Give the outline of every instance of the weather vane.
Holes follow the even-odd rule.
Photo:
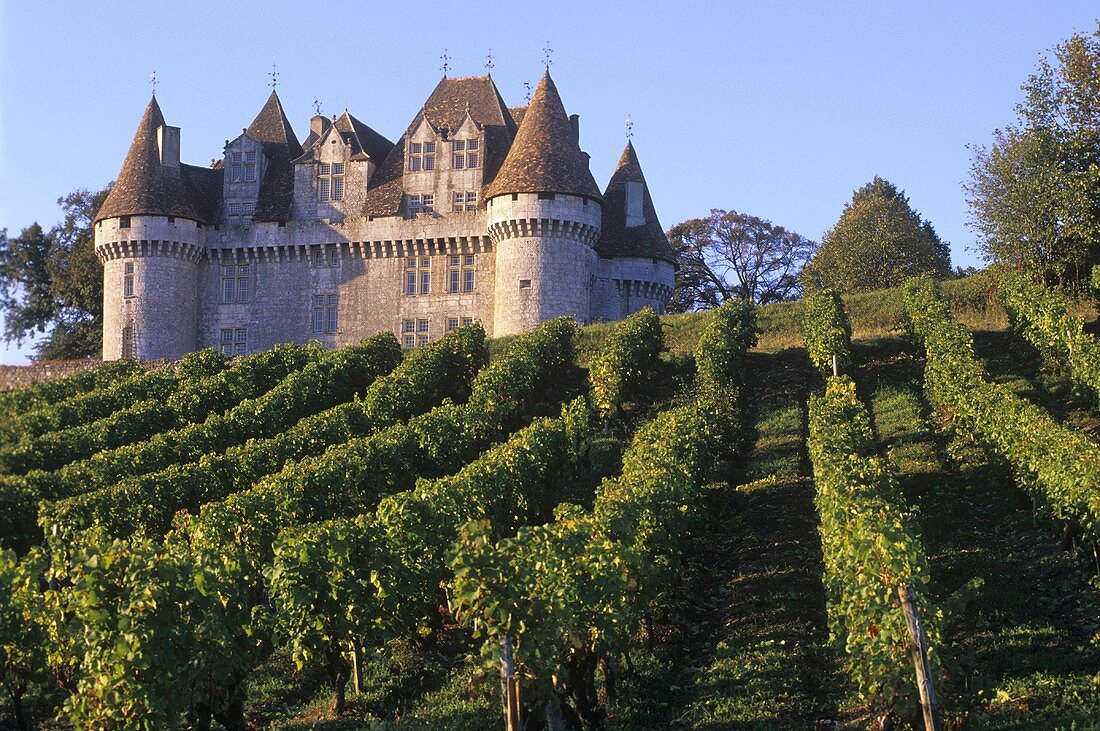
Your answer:
[[[445,48],[443,53],[440,58],[442,62],[441,69],[445,78],[447,76],[450,67],[449,63],[450,57],[449,57],[447,49]]]
[[[553,62],[552,57],[553,50],[550,45],[548,40],[543,50],[543,62],[546,69],[548,71]]]
[[[632,120],[630,115],[628,114],[625,119],[626,132],[626,136],[628,140],[632,138],[633,134],[633,130],[634,124]]]
[[[524,81],[525,97],[525,101],[530,104],[532,92],[531,94],[531,86],[529,81]]]
[[[490,73],[493,67],[494,67],[492,51],[490,47],[486,58],[485,67]]]
[[[315,110],[315,116],[321,116],[321,110],[322,106],[318,99],[315,96],[313,103]]]
[[[277,81],[278,73],[276,68],[276,64],[273,63],[272,68],[271,77],[271,81],[270,85],[274,90],[276,87],[278,82]]]
[[[152,95],[155,97],[156,92],[157,80],[156,72],[157,71],[153,70],[150,75],[150,81],[152,88]]]

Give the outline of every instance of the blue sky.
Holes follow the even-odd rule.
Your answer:
[[[149,73],[157,70],[159,101],[169,124],[182,126],[182,158],[195,165],[208,162],[251,120],[266,98],[272,63],[278,65],[278,91],[300,137],[318,98],[326,115],[349,111],[393,140],[403,131],[440,77],[440,55],[447,49],[453,76],[485,73],[485,56],[492,48],[495,80],[509,105],[523,103],[525,82],[537,83],[545,44],[552,48],[553,74],[568,110],[581,116],[581,139],[598,182],[605,185],[624,143],[624,116],[634,119],[634,140],[664,227],[726,207],[766,218],[816,240],[835,222],[852,191],[878,174],[899,185],[952,248],[955,264],[977,264],[961,185],[968,173],[970,143],[985,144],[996,127],[1011,123],[1021,84],[1043,52],[1076,30],[1093,31],[1100,9],[1095,2],[593,2],[361,3],[185,2],[37,3],[0,2],[0,226],[13,234],[36,219],[46,227],[61,217],[55,199],[77,187],[98,188],[115,177],[150,92]],[[21,362],[30,345],[0,347],[0,362]]]

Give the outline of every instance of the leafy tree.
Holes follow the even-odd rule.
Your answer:
[[[931,224],[910,207],[908,199],[895,185],[877,176],[871,182],[856,190],[835,226],[823,236],[821,246],[802,272],[803,284],[810,289],[833,289],[839,292],[866,291],[896,286],[908,277],[924,273],[945,277],[951,274],[949,246],[938,237]]]
[[[1078,33],[1052,49],[1052,57],[1041,59],[1038,69],[1022,86],[1026,99],[1016,107],[1017,123],[995,132],[990,147],[974,146],[970,178],[964,187],[971,210],[971,225],[979,235],[979,243],[986,259],[1037,274],[1050,283],[1073,284],[1087,277],[1089,265],[1100,262],[1100,24],[1092,35]]]
[[[0,231],[0,311],[4,312],[4,340],[20,342],[39,333],[49,333],[36,348],[38,358],[76,358],[97,356],[101,347],[102,313],[102,266],[94,253],[92,219],[109,192],[109,188],[95,193],[80,189],[58,200],[64,214],[62,222],[45,232],[37,222],[26,228],[16,238],[9,238],[6,231]]]
[[[680,267],[670,311],[679,312],[717,307],[727,300],[736,299],[764,303],[798,298],[802,290],[797,275],[814,250],[814,242],[763,219],[737,212],[714,209],[707,218],[689,220],[673,227],[667,235],[678,252]]]

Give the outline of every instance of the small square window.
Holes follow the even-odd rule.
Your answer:
[[[467,153],[466,168],[478,168],[478,153]]]
[[[134,272],[134,262],[126,262],[124,265],[124,273],[131,276]]]
[[[463,151],[466,149],[465,144],[465,140],[453,140],[453,150],[457,152],[458,151]]]
[[[238,163],[242,161],[242,152],[233,152],[232,155],[232,160],[234,163]]]
[[[330,266],[335,267],[340,264],[340,253],[338,249],[334,249],[330,251],[329,258],[329,262]]]
[[[417,319],[417,333],[424,333],[428,332],[429,328],[429,319]]]
[[[453,155],[453,168],[460,169],[464,168],[465,159],[465,155],[462,153],[457,153]]]
[[[255,212],[255,202],[247,202],[242,204],[242,213],[245,215],[253,215]]]
[[[324,176],[330,175],[331,167],[329,163],[320,163],[319,175]]]
[[[471,139],[466,141],[466,146],[467,150],[474,151],[479,150],[479,141],[476,139]]]
[[[461,322],[462,326],[468,326],[473,324],[474,320],[472,317],[463,317]]]
[[[424,268],[430,266],[430,257],[421,257],[420,262],[420,267]]]
[[[457,329],[459,326],[459,318],[448,318],[447,323],[446,329],[448,332]]]
[[[414,143],[410,143],[410,153],[415,155],[416,154],[421,154],[423,151],[423,147],[422,143],[412,142]]]
[[[519,282],[519,289],[527,289],[531,288],[531,279],[520,279]]]
[[[241,203],[230,203],[228,207],[228,211],[230,216],[239,216],[241,213]]]
[[[411,348],[415,346],[415,335],[406,335],[403,342],[404,346]]]
[[[435,160],[434,156],[428,156],[426,154],[423,158],[423,170],[427,171],[435,169],[434,160]]]
[[[325,254],[324,250],[319,248],[314,251],[313,262],[314,266],[319,267],[323,267],[325,264]]]
[[[344,170],[345,164],[341,162],[339,163],[334,162],[331,169],[332,171],[332,175],[344,175]]]
[[[255,162],[256,158],[256,153],[253,151],[249,151],[244,154],[244,162]]]
[[[423,142],[423,150],[424,154],[434,154],[435,152],[436,146],[434,142]]]
[[[460,256],[450,256],[450,266],[457,267],[460,263]]]
[[[428,335],[418,335],[417,338],[417,346],[422,347],[428,345],[429,339]]]
[[[244,178],[245,182],[255,182],[256,179],[255,166],[254,164],[249,164],[245,166],[245,171]]]
[[[128,216],[119,216],[119,228],[131,228],[131,217],[127,215]]]
[[[413,333],[415,330],[415,320],[403,320],[403,333]]]
[[[464,262],[466,266],[473,266],[475,261],[473,255],[466,255],[464,258]]]
[[[422,167],[422,157],[412,157],[410,160],[410,171],[420,171]]]

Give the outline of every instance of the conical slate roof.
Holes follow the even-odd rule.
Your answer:
[[[95,221],[126,215],[170,215],[205,222],[212,221],[194,201],[194,184],[202,188],[205,181],[197,179],[204,176],[191,176],[191,166],[172,168],[160,164],[157,136],[157,129],[166,123],[155,95],[148,104],[141,119],[122,168],[111,191],[95,217]]]
[[[291,158],[295,158],[301,155],[303,151],[286,116],[277,93],[273,90],[262,108],[256,117],[245,131],[248,136],[259,141],[286,145]]]
[[[486,194],[486,198],[512,193],[559,193],[583,196],[596,200],[600,198],[599,190],[589,169],[587,156],[581,151],[555,85],[547,71],[541,80],[524,115],[511,148],[499,172]]]
[[[657,217],[642,170],[632,143],[629,139],[605,191],[600,239],[595,248],[600,257],[622,257],[655,258],[677,264],[676,252],[672,248]],[[627,199],[627,186],[630,182],[642,184],[642,225],[628,227],[626,223]]]

